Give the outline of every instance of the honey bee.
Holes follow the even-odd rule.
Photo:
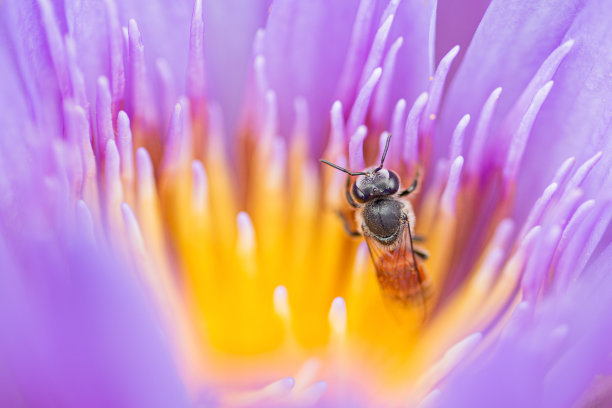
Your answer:
[[[422,238],[414,234],[415,215],[410,202],[406,197],[417,189],[417,179],[406,189],[400,191],[400,179],[396,173],[383,167],[391,136],[389,134],[379,166],[360,172],[352,172],[328,161],[321,159],[321,162],[348,174],[345,192],[346,198],[350,206],[359,230],[353,231],[345,214],[341,214],[346,231],[353,236],[364,236],[376,271],[378,281],[384,296],[391,301],[402,305],[415,304],[424,304],[431,293],[431,285],[421,262],[429,257],[426,251],[415,247],[414,242],[423,242]],[[358,177],[351,183],[352,177]]]

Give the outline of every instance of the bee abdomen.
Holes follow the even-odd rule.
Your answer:
[[[403,260],[392,264],[388,264],[383,268],[377,268],[377,277],[381,288],[383,292],[388,298],[404,303],[420,303],[425,301],[431,294],[431,285],[421,264],[414,265],[411,261]]]

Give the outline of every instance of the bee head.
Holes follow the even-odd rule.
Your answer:
[[[400,183],[398,175],[394,172],[383,168],[377,168],[372,171],[358,177],[352,187],[352,194],[356,200],[361,203],[364,203],[374,199],[394,194],[398,192]]]
[[[364,203],[377,198],[391,195],[396,193],[399,189],[399,176],[394,172],[383,168],[384,161],[388,150],[391,134],[388,134],[385,146],[379,166],[366,172],[352,172],[344,168],[326,160],[320,160],[321,162],[346,173],[351,176],[358,176],[352,187],[352,194],[357,202]]]

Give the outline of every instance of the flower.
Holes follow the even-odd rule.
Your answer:
[[[302,406],[307,405],[568,406],[589,399],[588,387],[608,388],[595,376],[607,374],[611,328],[606,319],[612,282],[607,271],[611,203],[607,194],[610,75],[609,39],[606,22],[612,12],[607,2],[491,2],[470,41],[472,26],[461,27],[460,45],[441,52],[434,70],[435,32],[450,33],[434,22],[445,19],[446,5],[433,2],[336,2],[310,1],[174,3],[102,0],[6,2],[2,13],[3,66],[0,207],[1,318],[7,333],[0,341],[2,399],[5,405],[120,406]],[[316,161],[321,157],[357,172],[378,161],[391,132],[385,167],[397,171],[406,186],[416,177],[420,190],[410,197],[415,213],[415,232],[423,236],[431,256],[422,262],[432,286],[431,296],[415,306],[384,301],[366,243],[348,236],[336,211],[346,212],[345,175]],[[478,13],[466,6],[466,21],[478,21]]]

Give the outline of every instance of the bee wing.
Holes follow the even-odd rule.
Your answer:
[[[364,236],[369,248],[372,260],[375,267],[378,280],[385,297],[394,302],[405,306],[409,304],[424,305],[426,300],[431,294],[431,286],[423,267],[414,252],[408,223],[403,223],[398,238],[390,245],[379,242],[365,227]]]

